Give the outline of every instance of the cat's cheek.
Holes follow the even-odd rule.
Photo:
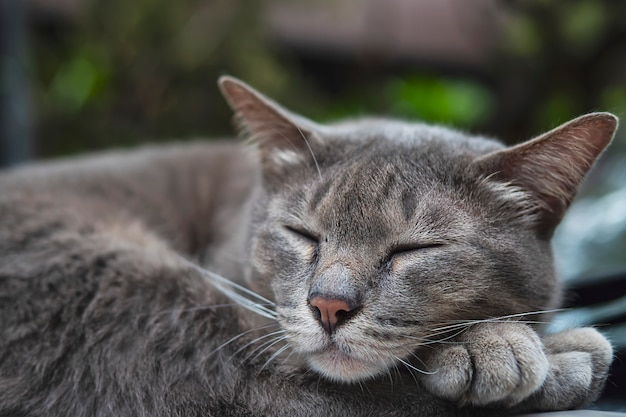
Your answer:
[[[308,264],[310,264],[314,262],[317,256],[317,248],[314,244],[308,243],[304,243],[306,244],[300,244],[299,250],[304,261]]]
[[[390,262],[389,266],[389,270],[392,274],[396,275],[400,275],[412,266],[413,266],[414,262],[412,258],[406,255],[404,256],[394,257],[394,259]]]
[[[263,231],[253,238],[251,263],[260,276],[270,281],[274,281],[277,276],[283,277],[290,281],[302,274],[303,266],[307,265],[305,258],[313,256],[314,249],[303,243],[295,244],[277,235]]]

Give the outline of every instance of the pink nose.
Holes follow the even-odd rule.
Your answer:
[[[310,300],[310,305],[319,312],[319,320],[326,332],[330,334],[334,332],[336,327],[346,316],[346,314],[352,310],[346,301],[339,299],[328,299],[318,296],[316,296]]]

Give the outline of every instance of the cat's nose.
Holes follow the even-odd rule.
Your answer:
[[[308,301],[315,314],[322,326],[328,334],[332,334],[335,331],[336,327],[345,321],[351,316],[350,313],[354,311],[346,301],[336,298],[327,298],[320,296],[314,296]]]

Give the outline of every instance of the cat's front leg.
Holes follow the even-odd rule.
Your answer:
[[[424,385],[435,395],[465,405],[501,405],[522,410],[553,410],[579,407],[595,399],[602,389],[612,357],[612,348],[606,339],[598,332],[592,328],[577,329],[547,336],[542,339],[531,327],[522,323],[504,322],[479,323],[466,331],[453,343],[442,345],[431,351],[426,359],[427,367],[435,373],[424,375]]]

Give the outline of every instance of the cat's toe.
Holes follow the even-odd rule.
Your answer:
[[[589,398],[589,390],[592,384],[593,376],[593,369],[591,355],[585,352],[567,352],[550,355],[550,360],[551,366],[550,373],[538,395],[540,398],[541,409],[546,410],[556,410],[576,408],[585,404]]]
[[[466,402],[477,405],[485,405],[498,402],[513,405],[520,402],[540,388],[546,378],[549,368],[549,363],[544,353],[542,344],[537,334],[528,326],[517,323],[491,323],[483,326],[478,330],[469,344],[474,366],[474,379]]]
[[[470,387],[473,374],[473,369],[472,360],[466,346],[460,345],[446,345],[436,352],[428,357],[426,361],[426,368],[431,372],[423,375],[423,383],[430,392],[441,398],[455,402],[459,402],[463,399]]]
[[[546,348],[549,353],[562,353],[575,351],[591,353],[592,365],[596,372],[607,370],[613,358],[613,349],[609,341],[599,332],[595,328],[588,327],[586,328],[577,328],[546,336],[543,342]]]

